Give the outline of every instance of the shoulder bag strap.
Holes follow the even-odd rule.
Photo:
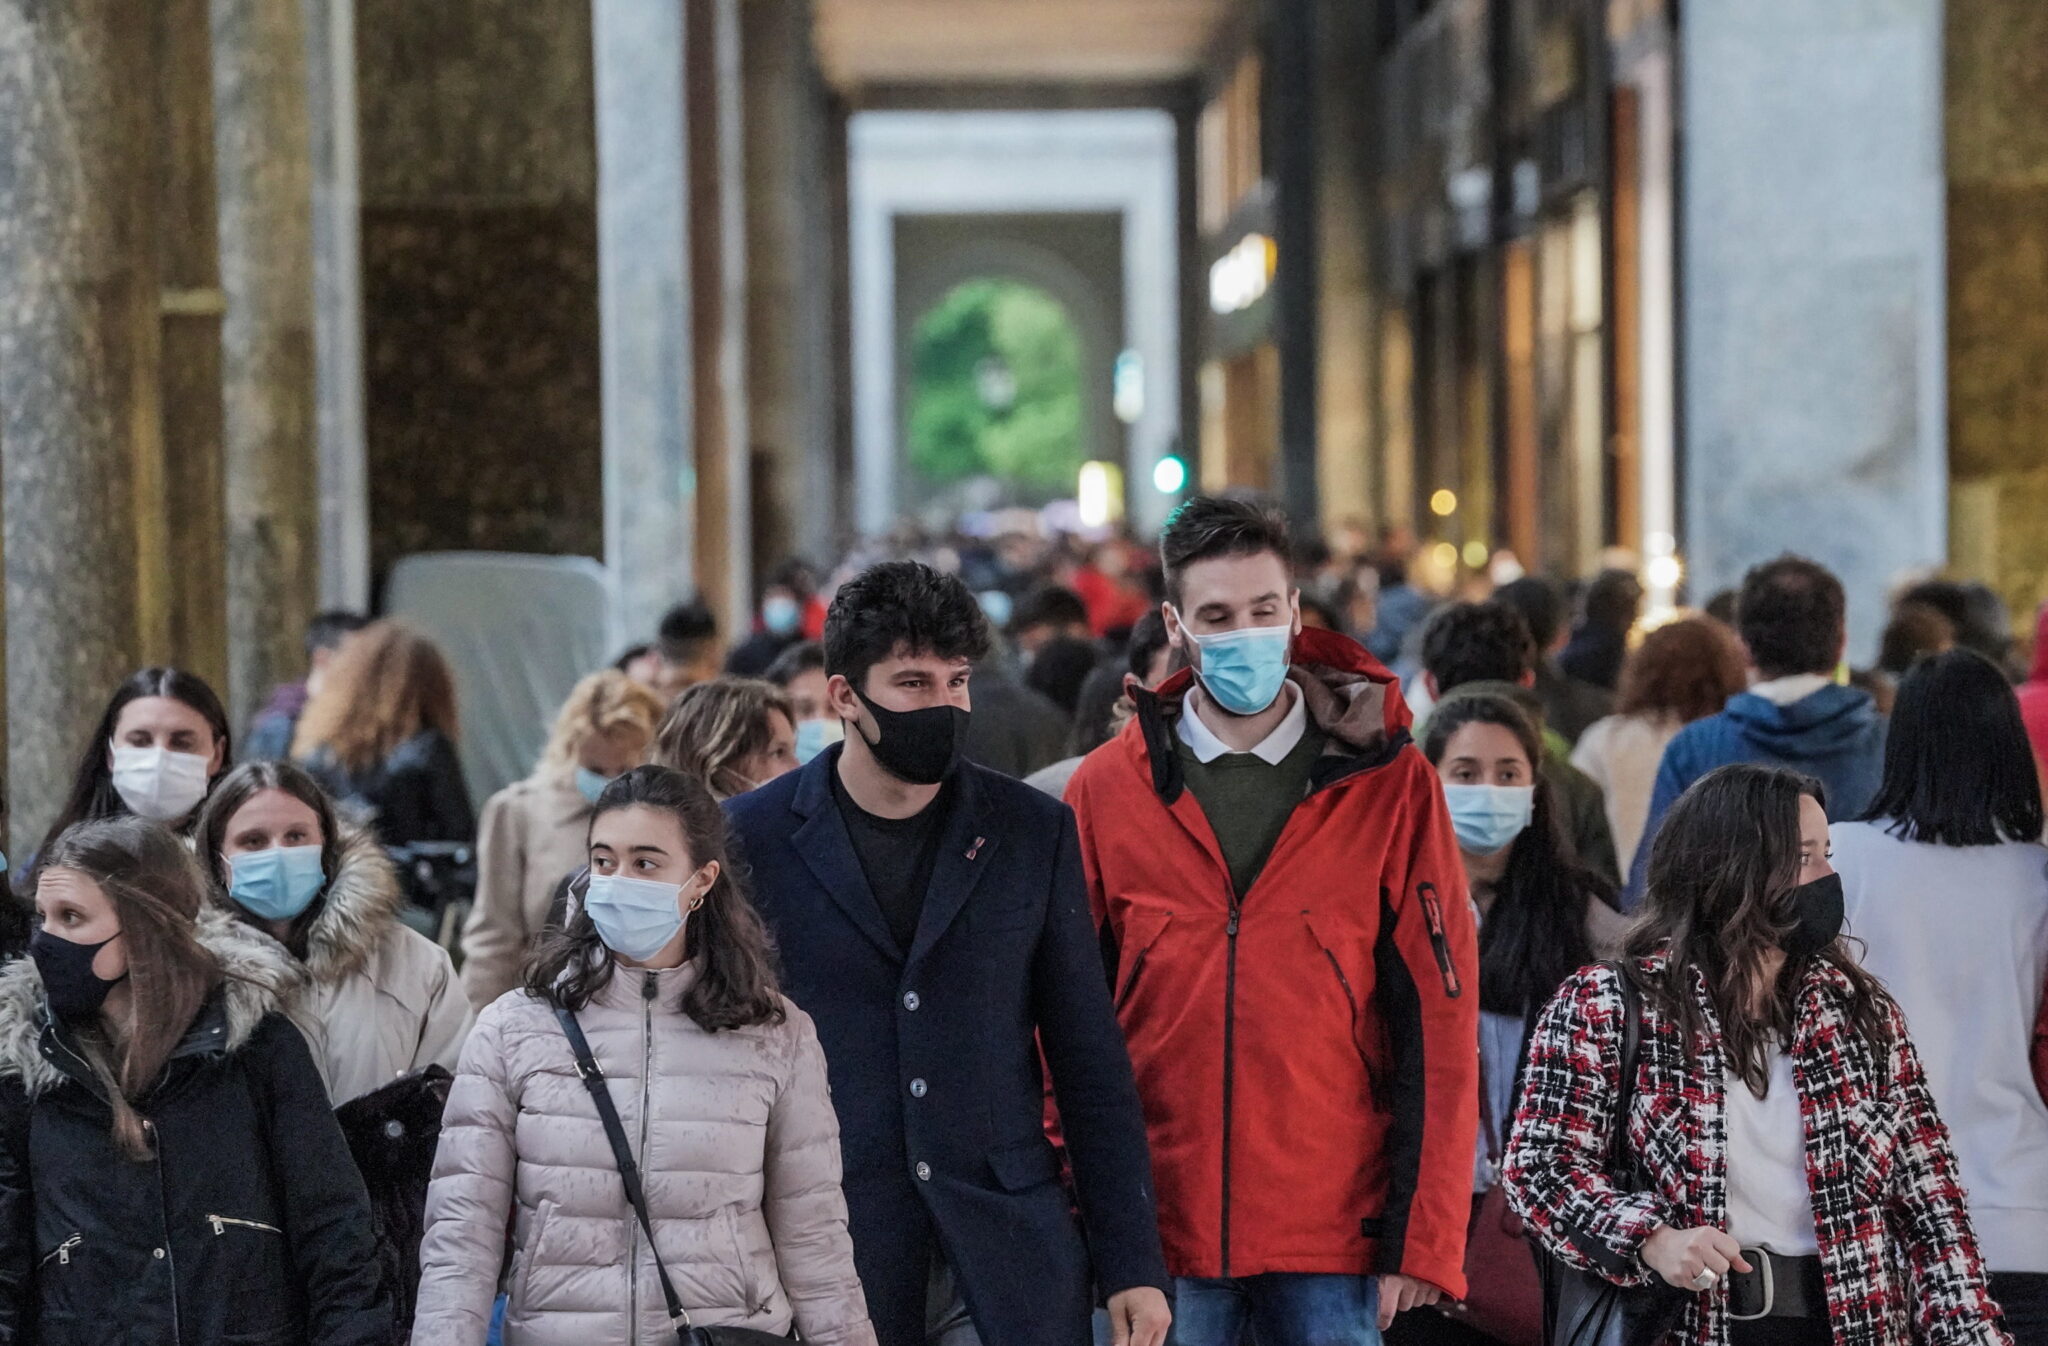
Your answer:
[[[1617,960],[1608,964],[1617,975],[1622,1008],[1622,1038],[1620,1056],[1620,1075],[1616,1098],[1616,1109],[1609,1155],[1609,1170],[1620,1170],[1628,1147],[1628,1121],[1639,1067],[1641,1042],[1641,1010],[1640,993],[1630,977],[1625,963]]]
[[[653,1257],[672,1326],[676,1328],[679,1339],[686,1340],[692,1324],[663,1262],[654,1238],[639,1169],[632,1156],[627,1136],[603,1075],[573,1012],[557,1006],[554,1011],[575,1056],[579,1075],[590,1094],[604,1128],[628,1200],[646,1236]]]

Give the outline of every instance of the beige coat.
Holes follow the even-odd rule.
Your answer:
[[[541,932],[554,893],[561,880],[585,866],[591,808],[566,774],[542,771],[499,792],[486,802],[479,827],[477,892],[463,935],[462,983],[473,1007],[480,1010],[520,983],[522,967],[532,939]]]
[[[294,980],[284,996],[284,1010],[305,1039],[336,1107],[406,1073],[437,1063],[453,1070],[472,1017],[446,951],[398,919],[404,896],[391,863],[369,833],[353,832],[342,840],[337,867],[309,933],[305,960],[293,960]]]
[[[578,1015],[636,1153],[663,1262],[695,1322],[785,1333],[793,1326],[817,1346],[873,1346],[875,1339],[854,1264],[842,1190],[839,1134],[821,1049],[811,1019],[786,1001],[784,1023],[708,1033],[673,1007],[697,973],[687,966],[659,973],[621,969]],[[510,1232],[511,1249],[504,1346],[673,1346],[654,1263],[622,1188],[600,1120],[551,1007],[519,990],[485,1009],[466,1047],[447,1106],[427,1204],[414,1346],[483,1346]]]

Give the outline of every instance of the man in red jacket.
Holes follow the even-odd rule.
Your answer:
[[[1262,1342],[1374,1343],[1398,1311],[1465,1294],[1462,1264],[1471,1200],[1477,1120],[1477,983],[1475,923],[1440,784],[1408,735],[1409,717],[1393,675],[1350,639],[1302,627],[1283,518],[1248,503],[1198,497],[1175,512],[1160,539],[1169,597],[1163,613],[1180,670],[1153,692],[1132,688],[1138,715],[1080,767],[1066,794],[1078,817],[1082,856],[1148,1123],[1166,1257],[1177,1282],[1176,1346],[1235,1343],[1248,1318]]]

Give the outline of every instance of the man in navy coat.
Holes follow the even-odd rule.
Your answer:
[[[843,1135],[844,1181],[856,1261],[882,1346],[1084,1346],[1097,1293],[1108,1305],[1116,1346],[1161,1346],[1170,1322],[1144,1121],[1090,919],[1073,815],[1061,802],[962,760],[972,664],[987,652],[987,628],[976,601],[961,582],[914,561],[881,564],[841,587],[826,619],[830,709],[848,726],[843,744],[727,807],[759,908],[779,943],[786,993],[817,1022]],[[1043,1055],[1059,1108],[1079,1206],[1078,1224],[1043,1126]]]

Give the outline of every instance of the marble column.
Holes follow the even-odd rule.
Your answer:
[[[212,0],[212,22],[222,287],[228,300],[222,337],[228,539],[229,705],[235,723],[244,723],[275,683],[297,678],[303,671],[303,633],[315,599],[318,536],[314,372],[311,182],[305,11],[299,4],[265,0]]]
[[[155,433],[157,290],[152,226],[151,25],[137,23],[131,0],[0,0],[0,233],[0,497],[3,507],[11,853],[26,853],[53,819],[73,765],[99,715],[101,699],[134,659],[137,581],[133,475],[139,441]]]

